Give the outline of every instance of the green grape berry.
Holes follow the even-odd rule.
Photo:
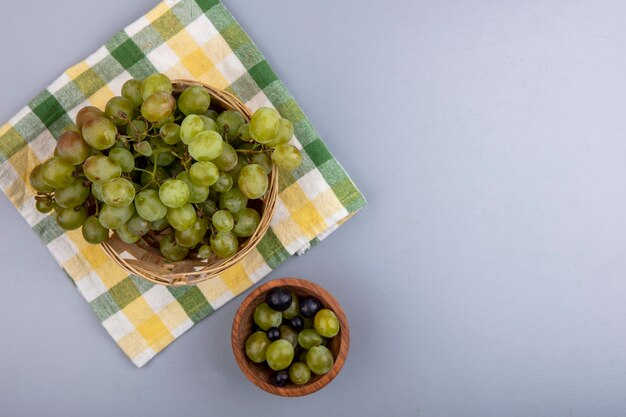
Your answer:
[[[314,328],[321,336],[329,338],[337,335],[339,331],[340,327],[339,322],[337,317],[333,311],[328,309],[320,309],[316,314],[314,318]]]
[[[273,342],[267,347],[266,354],[266,359],[270,368],[276,371],[288,368],[293,359],[295,351],[291,343],[286,340],[279,339]]]
[[[332,354],[329,349],[324,346],[315,346],[308,350],[306,361],[308,366],[312,372],[318,375],[323,375],[327,373],[332,369],[334,361]]]
[[[82,135],[86,143],[91,147],[97,150],[104,150],[113,146],[116,140],[117,134],[117,127],[112,121],[105,117],[95,117],[88,120],[84,125],[82,129]]]
[[[164,218],[167,213],[167,207],[161,201],[157,191],[150,189],[146,189],[139,192],[136,196],[134,202],[137,213],[146,220],[153,222]]]
[[[203,114],[208,110],[210,103],[210,96],[207,90],[201,86],[190,86],[182,92],[178,99],[178,107],[182,113],[186,115],[193,114]]]
[[[255,324],[261,329],[266,331],[270,328],[274,327],[278,327],[282,321],[282,317],[281,313],[270,308],[267,303],[263,303],[255,308],[253,317]]]
[[[93,244],[99,244],[105,242],[109,237],[109,230],[103,227],[96,216],[91,216],[87,218],[82,226],[82,230],[81,230],[83,237],[88,243]]]
[[[190,191],[188,186],[183,181],[175,179],[168,179],[159,187],[159,197],[163,203],[165,205],[170,208],[177,208],[186,204],[189,200]]]
[[[249,359],[256,363],[261,363],[266,361],[266,353],[267,349],[271,343],[267,336],[265,332],[261,331],[257,331],[249,336],[246,341],[245,348],[246,354]]]

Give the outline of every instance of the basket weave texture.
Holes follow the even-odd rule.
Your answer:
[[[214,277],[236,264],[248,254],[260,241],[269,227],[276,201],[278,190],[278,173],[275,166],[269,176],[269,184],[267,192],[256,208],[261,216],[260,223],[253,235],[246,239],[240,246],[236,254],[226,259],[220,259],[214,256],[208,259],[191,258],[176,262],[169,261],[162,256],[158,248],[159,235],[149,235],[134,244],[128,244],[121,241],[115,234],[106,242],[101,245],[106,253],[117,263],[128,272],[158,284],[173,286],[194,285]],[[204,87],[209,93],[211,97],[211,109],[220,112],[226,110],[238,110],[248,122],[251,116],[251,111],[234,95],[226,91],[220,90],[199,82],[179,79],[172,81],[174,95],[181,93],[187,86],[198,85]],[[172,232],[166,229],[165,233]]]

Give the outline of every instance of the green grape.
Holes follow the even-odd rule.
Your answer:
[[[306,363],[300,362],[296,362],[290,366],[289,373],[290,380],[297,385],[303,385],[309,382],[311,375],[311,371]]]
[[[127,124],[133,117],[134,107],[132,102],[128,98],[117,96],[112,98],[106,103],[105,112],[108,117],[117,125],[119,126]]]
[[[162,255],[167,259],[174,262],[180,261],[186,258],[188,253],[189,249],[178,244],[175,239],[174,234],[168,234],[163,237],[160,242],[160,250]]]
[[[207,161],[202,161],[196,162],[191,166],[189,173],[191,180],[196,184],[204,186],[210,186],[214,184],[218,179],[220,174],[217,167],[211,162]]]
[[[268,188],[268,177],[263,168],[257,164],[251,164],[246,166],[241,170],[238,182],[239,188],[245,196],[251,199],[256,199],[262,197],[266,192]]]
[[[151,224],[150,229],[156,231],[161,231],[165,229],[170,226],[166,218],[164,217],[162,218],[151,222]]]
[[[209,187],[207,186],[199,185],[193,182],[189,172],[183,171],[177,175],[176,179],[183,181],[189,187],[190,193],[189,198],[189,202],[198,204],[204,202],[207,198],[209,194]]]
[[[238,241],[236,236],[231,232],[218,232],[211,235],[210,242],[211,248],[216,255],[220,258],[227,258],[233,255],[237,252],[238,246]]]
[[[63,210],[63,207],[62,207],[55,202],[54,201],[53,208],[56,214],[58,214],[61,210]]]
[[[203,245],[201,245],[198,250],[198,257],[202,259],[207,259],[212,256],[212,252],[209,245],[205,244]]]
[[[104,202],[102,194],[102,188],[103,182],[93,182],[91,187],[91,191],[94,197],[99,201]]]
[[[123,85],[121,91],[121,95],[129,100],[132,104],[134,108],[138,108],[142,105],[143,99],[141,93],[141,81],[134,79],[128,79]]]
[[[40,172],[43,182],[48,186],[56,189],[65,187],[71,184],[74,180],[75,167],[59,157],[54,157],[44,162]]]
[[[167,212],[167,206],[164,205],[159,198],[158,192],[151,189],[146,189],[141,191],[136,195],[134,203],[137,213],[146,220],[153,222],[164,218]]]
[[[91,155],[85,162],[83,166],[84,172],[88,179],[94,182],[105,181],[112,178],[120,177],[122,171],[120,165],[106,156],[102,155]]]
[[[332,369],[334,361],[332,354],[329,349],[323,346],[315,346],[308,350],[306,361],[308,366],[312,372],[318,375],[323,375],[327,373]]]
[[[118,208],[103,204],[100,210],[99,219],[100,224],[104,227],[108,229],[117,229],[122,225],[128,222],[135,212],[134,205],[130,204],[130,205]]]
[[[166,171],[169,173],[170,177],[175,177],[181,173],[182,172],[186,172],[185,168],[184,167],[180,162],[181,161],[175,161],[175,162],[171,164],[166,167]]]
[[[294,294],[292,292],[291,297],[292,297],[292,301],[290,305],[286,310],[282,311],[282,316],[286,319],[292,319],[298,316],[299,314],[299,302],[298,297]]]
[[[215,120],[204,115],[200,115],[199,117],[203,120],[204,126],[204,130],[208,130],[218,132],[219,134],[219,127]]]
[[[76,120],[76,124],[79,130],[82,131],[83,127],[87,122],[93,118],[98,117],[106,117],[105,113],[96,107],[92,106],[88,106],[83,108],[77,113]]]
[[[54,204],[53,200],[51,198],[45,197],[47,198],[37,198],[35,202],[35,206],[37,211],[41,213],[48,213],[53,210]]]
[[[134,150],[141,155],[148,157],[152,155],[153,149],[152,151],[152,147],[149,142],[145,141],[141,141],[143,142],[134,143],[133,146]]]
[[[178,99],[178,107],[182,113],[186,115],[193,114],[203,114],[208,110],[210,103],[210,95],[204,87],[198,86],[189,86],[180,95]]]
[[[158,130],[159,129],[164,125],[170,123],[174,123],[176,119],[175,114],[176,109],[174,107],[174,112],[167,117],[158,121],[153,124],[153,127]]]
[[[243,116],[240,112],[233,110],[226,110],[219,115],[216,121],[220,129],[220,132],[225,140],[229,142],[233,140],[238,137],[238,133],[241,126],[246,123],[246,122]]]
[[[129,144],[125,138],[118,138],[114,144],[109,150],[109,156],[111,152],[112,151],[116,149],[123,149],[127,150],[131,149]]]
[[[328,338],[336,336],[339,333],[340,325],[337,317],[333,311],[328,309],[320,309],[316,314],[314,318],[314,328],[320,335]]]
[[[177,143],[181,140],[180,134],[181,128],[178,124],[174,123],[166,123],[161,127],[159,132],[164,143],[168,145],[173,145]]]
[[[288,143],[292,138],[294,133],[294,129],[292,124],[288,119],[281,118],[279,121],[279,127],[278,132],[275,137],[273,137],[270,141],[266,143],[267,146],[272,147]]]
[[[301,165],[302,161],[302,155],[300,151],[294,146],[287,144],[276,146],[272,154],[271,159],[277,166],[281,168],[289,171],[293,170],[297,168]]]
[[[218,179],[211,187],[214,191],[219,193],[223,193],[230,190],[233,185],[233,181],[230,175],[226,173],[220,172]]]
[[[251,208],[244,208],[238,212],[234,216],[234,220],[235,224],[233,230],[236,236],[241,238],[250,237],[256,230],[260,222],[260,214],[255,210]]]
[[[157,153],[153,153],[149,158],[150,160],[153,164],[155,163],[160,166],[167,166],[174,162],[177,158],[170,152],[162,150],[161,150]]]
[[[54,197],[56,203],[65,208],[72,208],[83,204],[89,196],[91,191],[89,187],[85,186],[83,182],[80,178],[76,178],[71,184],[66,187],[57,189],[55,192]]]
[[[126,224],[128,231],[134,235],[139,237],[143,236],[149,232],[151,227],[151,222],[143,218],[136,212],[130,219]]]
[[[206,111],[204,115],[214,120],[216,120],[219,115],[215,110],[210,109]]]
[[[132,203],[135,196],[135,188],[131,182],[124,178],[113,178],[104,182],[102,186],[102,196],[105,203],[109,206],[118,208],[127,206]]]
[[[117,127],[112,121],[105,117],[95,117],[88,120],[84,125],[82,129],[82,136],[86,143],[91,147],[97,150],[104,150],[110,148],[115,143],[117,135]]]
[[[254,154],[254,155],[251,160],[251,163],[256,164],[261,166],[266,174],[269,174],[272,170],[273,165],[271,159],[267,154],[263,152],[264,153],[260,153]]]
[[[183,143],[187,145],[193,140],[196,135],[205,130],[204,120],[199,115],[189,115],[184,118],[181,124],[180,136]]]
[[[83,163],[89,155],[89,147],[80,134],[72,131],[66,131],[61,134],[57,142],[56,149],[57,154],[60,158],[73,165],[78,165]]]
[[[110,150],[108,157],[119,165],[123,173],[129,173],[133,170],[135,166],[135,162],[134,158],[132,154],[129,150],[122,148],[118,148]]]
[[[149,96],[141,105],[141,114],[147,121],[155,123],[169,118],[173,113],[175,109],[176,101],[172,94],[161,92]]]
[[[77,229],[82,226],[85,221],[87,217],[87,213],[83,205],[75,208],[62,208],[57,212],[57,216],[56,220],[60,227],[65,230],[73,230]]]
[[[80,135],[80,130],[76,124],[75,123],[71,123],[67,125],[62,129],[62,133],[65,132],[72,132],[79,133]]]
[[[39,192],[44,193],[49,193],[54,191],[54,187],[49,186],[43,179],[42,174],[42,170],[43,164],[41,164],[34,167],[29,176],[29,182],[33,189]]]
[[[166,206],[170,208],[177,208],[183,206],[189,201],[190,191],[188,186],[183,181],[175,179],[168,179],[159,187],[159,197]]]
[[[280,335],[280,339],[286,340],[291,343],[294,348],[295,349],[298,345],[298,333],[293,329],[289,326],[282,323],[279,327]]]
[[[143,141],[147,137],[148,133],[148,124],[144,120],[140,119],[135,119],[126,125],[126,135],[138,141]]]
[[[266,350],[266,359],[270,368],[276,371],[288,368],[294,357],[294,349],[290,342],[280,339],[271,343]]]
[[[299,361],[304,363],[305,365],[306,363],[306,356],[308,352],[308,350],[301,350],[301,352],[299,356]],[[307,367],[308,369],[308,366]]]
[[[175,208],[168,208],[166,218],[169,224],[176,230],[182,231],[187,229],[193,225],[196,219],[196,212],[194,208],[191,203],[187,203],[181,207]]]
[[[192,248],[203,240],[208,228],[208,224],[206,219],[202,218],[196,218],[192,226],[187,229],[182,231],[176,230],[175,233],[175,238],[178,244],[182,246]]]
[[[224,142],[218,132],[210,131],[202,131],[194,136],[193,140],[188,144],[188,152],[196,161],[209,161],[218,157],[223,150]]]
[[[261,331],[253,332],[246,340],[245,348],[246,354],[249,359],[256,363],[263,363],[266,359],[266,353],[267,349],[271,343],[265,332]]]
[[[233,169],[237,166],[238,158],[237,154],[232,145],[228,143],[224,143],[223,149],[220,155],[212,161],[217,167],[221,171],[229,171]]]
[[[298,335],[298,342],[301,347],[308,350],[315,346],[320,346],[322,343],[322,337],[316,330],[312,329],[303,329]]]
[[[232,215],[226,210],[219,210],[213,214],[211,219],[214,226],[218,231],[227,232],[232,230],[234,225],[234,221]]]
[[[267,107],[261,107],[254,113],[249,123],[249,132],[252,138],[256,141],[263,144],[272,140],[278,134],[280,116],[275,109]]]
[[[115,231],[119,239],[125,243],[129,244],[133,244],[139,240],[139,236],[134,235],[129,229],[127,223],[118,227]]]
[[[232,215],[237,213],[247,206],[248,200],[242,192],[237,188],[233,188],[228,191],[221,194],[219,200],[219,206],[221,209],[225,209],[231,212]]]
[[[272,327],[277,327],[281,324],[282,320],[281,313],[270,308],[267,303],[263,303],[255,308],[253,316],[255,324],[261,329],[265,331]]]
[[[246,123],[242,125],[241,125],[239,129],[238,134],[239,138],[244,141],[249,142],[253,141],[253,139],[250,134],[249,129],[249,125],[250,124]]]
[[[218,209],[217,204],[212,200],[208,199],[203,203],[202,210],[203,212],[206,217],[211,217]]]
[[[231,170],[227,172],[231,175],[233,179],[233,183],[237,185],[239,177],[241,170],[249,163],[243,158],[238,158],[237,165]]]
[[[107,240],[109,236],[109,230],[103,227],[96,216],[89,216],[85,221],[82,227],[82,233],[83,237],[88,243],[93,244],[99,244]]]
[[[144,186],[151,182],[153,178],[152,177],[151,172],[155,171],[154,181],[159,184],[165,181],[170,178],[168,172],[163,168],[159,166],[156,167],[156,171],[153,165],[150,165],[145,168],[145,171],[141,173],[140,180],[142,186]]]
[[[141,83],[140,90],[142,98],[144,101],[154,94],[163,93],[172,94],[172,85],[170,79],[166,75],[159,73],[153,73],[144,79]]]

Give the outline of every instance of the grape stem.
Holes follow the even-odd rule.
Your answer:
[[[257,150],[259,151],[244,149],[237,149],[236,152],[239,153],[248,154],[252,154],[265,153],[265,150]]]

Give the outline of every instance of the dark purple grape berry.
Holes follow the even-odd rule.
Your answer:
[[[280,337],[280,330],[276,327],[272,327],[267,330],[267,335],[269,340],[272,341],[278,340]]]
[[[310,318],[314,317],[315,315],[322,307],[321,303],[316,299],[312,297],[304,298],[300,303],[300,313],[303,317]]]
[[[294,330],[298,331],[298,332],[302,330],[304,326],[304,322],[302,318],[298,316],[288,321],[288,325],[292,327]]]
[[[285,386],[289,380],[289,374],[287,370],[282,370],[278,372],[277,372],[274,377],[274,384],[278,386]]]
[[[275,288],[267,292],[266,297],[266,302],[273,310],[278,311],[285,311],[291,305],[292,299],[291,295],[287,289],[280,287]]]

